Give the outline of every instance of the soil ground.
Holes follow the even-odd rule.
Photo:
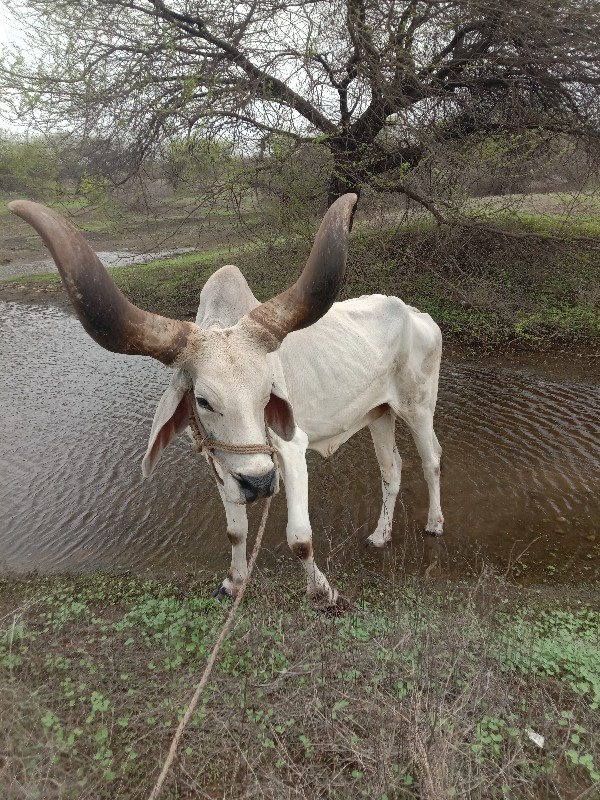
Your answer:
[[[303,603],[299,584],[283,584],[277,576],[256,576],[198,708],[190,720],[162,796],[168,800],[187,798],[321,798],[394,800],[592,798],[600,788],[598,710],[600,667],[598,597],[565,590],[516,589],[483,572],[478,581],[462,584],[406,579],[398,585],[349,574],[340,586],[354,602],[344,616],[327,616]],[[94,575],[85,577],[35,576],[0,581],[0,710],[4,724],[0,736],[0,789],[3,798],[147,798],[228,609],[210,597],[211,582],[151,580],[127,576]]]

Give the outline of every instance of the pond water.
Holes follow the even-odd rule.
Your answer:
[[[102,350],[86,335],[76,318],[52,308],[0,303],[0,570],[18,572],[125,570],[157,573],[226,572],[230,560],[224,514],[213,479],[204,460],[191,450],[187,437],[182,437],[166,451],[151,480],[142,480],[140,466],[156,404],[169,379],[169,370],[150,359],[120,356]],[[397,428],[398,446],[404,462],[401,496],[396,510],[393,545],[381,554],[365,551],[363,541],[375,526],[380,511],[380,478],[368,430],[359,433],[328,461],[309,453],[310,507],[317,556],[332,574],[343,567],[366,574],[384,570],[432,572],[453,577],[473,575],[485,561],[523,581],[590,582],[600,574],[600,388],[596,384],[540,376],[522,368],[514,369],[508,360],[484,367],[473,363],[443,363],[435,428],[443,448],[442,503],[446,521],[446,534],[437,540],[423,534],[427,505],[426,488],[413,442],[401,423]],[[259,565],[266,570],[296,568],[285,543],[285,500],[282,492],[274,500]],[[251,531],[255,531],[260,507],[251,509]]]
[[[180,248],[175,250],[153,251],[145,253],[137,253],[129,251],[100,251],[96,254],[105,267],[119,267],[152,262],[156,260],[174,257],[190,251],[194,248]],[[14,261],[0,265],[0,279],[15,276],[52,272],[59,272],[52,257],[31,261]]]

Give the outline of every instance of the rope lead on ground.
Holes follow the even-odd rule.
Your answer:
[[[174,759],[180,741],[185,728],[196,707],[209,678],[221,647],[232,624],[239,606],[242,600],[256,561],[262,540],[268,517],[269,509],[272,497],[267,497],[265,503],[256,540],[249,563],[247,574],[240,588],[223,626],[220,634],[214,646],[204,672],[190,701],[186,711],[175,733],[166,759],[158,779],[147,800],[157,800]]]

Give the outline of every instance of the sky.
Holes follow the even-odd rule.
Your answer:
[[[18,30],[18,23],[7,8],[4,2],[0,0],[0,45],[13,44],[18,42],[20,38]]]

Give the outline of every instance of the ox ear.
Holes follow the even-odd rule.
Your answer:
[[[293,410],[288,398],[288,394],[282,366],[278,355],[274,354],[267,357],[272,366],[273,374],[273,384],[269,401],[265,409],[265,419],[269,428],[285,441],[289,441],[293,438],[295,431],[295,423]]]
[[[277,393],[277,388],[274,386],[265,410],[265,419],[268,427],[284,440],[289,441],[293,438],[295,431],[295,422],[292,407],[288,400],[281,396]]]
[[[188,426],[191,410],[190,390],[192,389],[192,380],[183,370],[177,370],[173,376],[169,386],[162,396],[156,411],[153,422],[147,450],[142,463],[142,474],[147,478],[152,472],[164,449]]]

